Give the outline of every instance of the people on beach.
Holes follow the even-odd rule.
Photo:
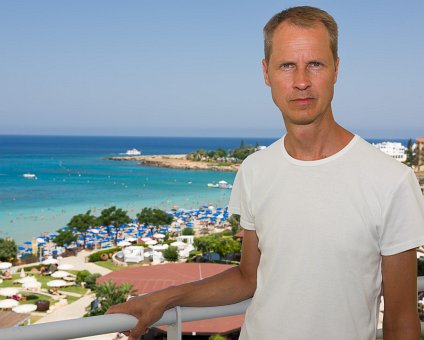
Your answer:
[[[138,318],[138,323],[129,333],[129,339],[136,339],[168,309],[177,306],[214,306],[235,303],[253,296],[239,339],[324,339],[375,340],[380,296],[384,295],[384,310],[383,331],[385,339],[419,339],[420,327],[417,310],[416,248],[424,243],[424,203],[417,181],[412,170],[378,151],[362,139],[335,122],[331,105],[339,68],[337,23],[329,14],[317,8],[302,5],[285,10],[271,18],[264,28],[265,56],[262,64],[265,83],[270,87],[273,101],[281,111],[287,132],[279,141],[247,158],[238,171],[230,199],[230,212],[241,215],[241,225],[245,230],[240,265],[213,277],[132,298],[128,302],[111,307],[107,313],[128,313]]]

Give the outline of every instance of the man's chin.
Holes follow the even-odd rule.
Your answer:
[[[318,119],[318,115],[314,114],[309,114],[311,115],[299,115],[288,117],[284,117],[285,122],[290,124],[293,125],[305,126],[313,124]]]

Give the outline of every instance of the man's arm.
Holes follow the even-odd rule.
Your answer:
[[[177,306],[193,306],[193,307],[226,305],[242,301],[253,296],[256,289],[256,274],[260,258],[260,253],[258,247],[258,239],[255,231],[245,230],[242,248],[242,255],[240,265],[232,268],[214,276],[201,280],[177,286],[170,287],[156,292],[132,298],[125,303],[113,306],[109,309],[107,313],[124,313],[133,315],[138,318],[139,322],[130,332],[130,339],[136,339],[145,332],[148,327],[159,319],[167,309]]]
[[[382,266],[384,305],[383,332],[384,340],[416,340],[420,339],[420,325],[417,308],[417,269],[416,250],[412,249],[395,255],[387,256],[382,256]]]

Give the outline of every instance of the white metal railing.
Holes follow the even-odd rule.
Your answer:
[[[32,340],[36,339],[51,340],[65,340],[75,338],[90,336],[116,332],[122,332],[132,328],[137,324],[137,319],[131,315],[123,314],[111,314],[99,316],[54,322],[12,328],[0,329],[0,340]],[[162,318],[152,326],[158,326],[169,325],[168,330],[168,340],[174,340],[181,339],[181,323],[187,321],[193,321],[235,315],[244,314],[247,308],[250,303],[250,299],[232,305],[212,307],[177,307],[166,311]]]
[[[126,331],[133,328],[137,324],[137,319],[133,316],[125,314],[111,314],[99,316],[31,325],[28,326],[0,329],[0,340],[31,340],[35,339],[52,340],[61,340],[105,334],[109,333]],[[200,320],[235,315],[244,314],[250,303],[250,299],[232,305],[211,307],[176,307],[165,312],[162,318],[152,326],[158,326],[169,325],[168,329],[167,340],[181,340],[182,336],[181,329],[182,322]],[[417,282],[418,286],[418,291],[424,291],[424,277],[419,277]],[[382,329],[377,330],[377,339],[382,339]],[[421,323],[422,334],[424,335],[424,323]]]

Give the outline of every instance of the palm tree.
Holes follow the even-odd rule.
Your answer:
[[[130,295],[135,295],[136,291],[131,284],[125,283],[118,285],[110,280],[96,285],[95,290],[97,300],[100,304],[100,308],[97,310],[96,314],[104,314],[110,306],[117,304],[122,303],[126,301]]]
[[[115,244],[117,244],[118,232],[123,224],[129,223],[130,219],[128,215],[127,216],[127,211],[122,210],[121,208],[117,208],[114,206],[101,210],[101,214],[98,219],[100,223],[108,228],[108,232],[110,235],[109,230],[109,226],[112,225],[115,229],[116,233],[115,234]]]

